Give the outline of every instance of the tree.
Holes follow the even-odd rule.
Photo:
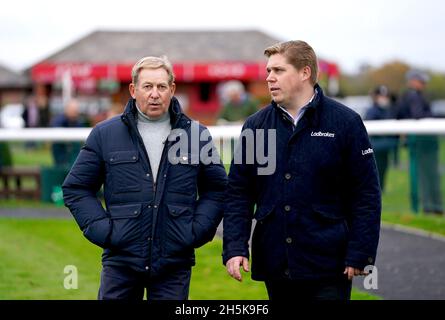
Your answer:
[[[433,73],[431,76],[430,80],[427,85],[426,90],[428,96],[431,100],[444,99],[445,99],[445,74]]]
[[[374,88],[379,85],[385,85],[393,93],[397,95],[401,94],[406,88],[406,73],[413,67],[403,61],[393,60],[395,61],[388,62],[378,67],[367,66],[361,68],[359,73],[354,75],[344,74],[340,74],[340,96],[367,95]],[[430,100],[445,99],[445,74],[429,71],[430,79],[426,88],[426,92]]]
[[[378,68],[374,68],[369,70],[369,76],[372,87],[375,87],[379,85],[383,85],[387,86],[390,91],[396,93],[400,93],[404,88],[406,83],[405,76],[408,70],[412,68],[407,64],[400,61],[392,61],[385,64]]]

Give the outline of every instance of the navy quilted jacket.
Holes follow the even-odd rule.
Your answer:
[[[204,244],[212,239],[223,214],[223,202],[227,181],[226,173],[212,144],[210,135],[203,141],[195,138],[195,148],[191,142],[193,127],[202,134],[206,128],[192,121],[182,113],[177,99],[173,97],[169,110],[173,129],[180,129],[180,133],[171,141],[166,141],[155,185],[153,181],[152,174],[147,154],[136,124],[136,111],[134,99],[130,99],[123,114],[99,124],[93,129],[63,185],[64,200],[86,238],[104,249],[102,265],[127,265],[138,271],[150,271],[155,275],[171,267],[194,265],[194,249]],[[210,154],[214,153],[220,162],[207,164],[202,162],[199,155],[203,148]],[[193,146],[181,149],[175,147],[181,140],[181,133],[185,142]],[[96,196],[103,185],[105,209]],[[178,149],[178,153],[168,151]],[[176,161],[169,161],[172,156]]]
[[[274,103],[266,107],[248,118],[243,128],[255,131],[272,129],[276,130],[276,140],[262,139],[266,152],[276,151],[276,164],[273,174],[258,174],[258,169],[265,169],[269,165],[256,160],[249,164],[245,155],[248,144],[244,138],[237,151],[245,161],[240,164],[232,162],[229,176],[228,193],[224,217],[224,228],[223,263],[235,256],[250,256],[249,245],[252,217],[257,221],[252,240],[252,278],[257,280],[276,279],[311,279],[342,276],[345,266],[362,268],[375,262],[380,227],[381,197],[373,151],[363,122],[357,113],[343,105],[323,95],[321,88],[316,84],[317,93],[295,128],[285,113]],[[255,155],[260,142],[255,134],[256,139],[254,145]]]

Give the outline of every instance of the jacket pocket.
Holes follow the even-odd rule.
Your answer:
[[[321,204],[313,204],[312,207],[315,214],[319,221],[325,224],[336,224],[341,225],[342,229],[340,233],[346,239],[348,231],[348,226],[346,216],[341,210],[338,206]]]
[[[347,227],[345,215],[341,212],[340,208],[334,205],[316,204],[312,204],[312,210],[304,214],[300,217],[301,225],[298,234],[294,234],[299,240],[300,244],[312,254],[316,255],[318,254],[330,256],[334,256],[342,255],[346,249],[347,237]]]
[[[88,240],[97,245],[104,248],[108,245],[107,240],[108,235],[111,230],[111,220],[107,217],[91,222],[84,230],[83,228],[83,233]]]
[[[189,253],[189,250],[193,250],[193,243],[194,239],[193,234],[193,212],[192,208],[187,206],[167,204],[168,215],[166,216],[163,233],[163,239],[162,243],[163,247],[163,256],[171,256]]]
[[[187,214],[191,209],[188,207],[181,206],[177,205],[167,205],[169,212],[170,215],[174,217],[178,217],[183,214]]]
[[[267,218],[274,212],[275,206],[273,205],[259,205],[254,215],[254,218],[256,221],[261,223]]]
[[[185,194],[192,195],[196,193],[197,185],[197,178],[199,171],[199,163],[192,163],[192,154],[188,154],[183,156],[177,157],[173,157],[168,161],[171,161],[171,165],[169,166],[168,179],[169,190],[172,192]]]
[[[142,204],[129,204],[127,205],[122,205],[110,206],[108,211],[112,224],[112,232],[110,238],[110,244],[112,248],[124,249],[128,250],[130,246],[138,241],[141,237],[141,229],[139,216],[140,216],[142,209]]]
[[[113,192],[114,193],[137,192],[141,190],[141,182],[136,178],[139,171],[139,155],[137,151],[119,151],[115,152],[109,152],[108,162],[110,166],[111,180]]]
[[[317,204],[313,204],[312,207],[313,211],[319,219],[320,219],[326,222],[331,222],[335,223],[346,219],[345,215],[341,213],[341,211],[338,207],[333,205]]]

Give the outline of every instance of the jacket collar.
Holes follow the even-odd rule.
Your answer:
[[[311,102],[305,107],[307,108],[303,117],[307,117],[312,126],[317,126],[319,121],[321,109],[322,108],[321,103],[324,97],[323,91],[319,85],[318,83],[314,85],[315,95]],[[277,112],[281,115],[287,116],[287,114],[272,100],[271,104],[276,111]]]
[[[172,97],[168,110],[170,116],[170,120],[172,129],[177,128],[184,128],[190,125],[191,121],[182,111],[182,109],[176,97]],[[136,123],[137,115],[137,110],[135,100],[136,99],[130,98],[127,104],[121,117],[125,124],[127,120]]]

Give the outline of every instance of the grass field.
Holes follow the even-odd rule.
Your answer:
[[[96,299],[100,276],[100,258],[101,250],[84,239],[81,232],[73,220],[59,219],[18,219],[0,218],[0,299],[61,299],[65,300],[78,299],[87,300]],[[251,280],[248,274],[244,274],[244,280],[240,283],[230,278],[222,265],[221,258],[222,244],[219,238],[197,250],[197,265],[193,268],[190,292],[190,299],[196,300],[217,299],[238,299],[261,300],[268,298],[263,284]],[[78,289],[65,290],[64,285],[64,279],[68,274],[63,273],[66,265],[75,265],[78,272]],[[354,290],[352,299],[377,299],[373,296]]]

